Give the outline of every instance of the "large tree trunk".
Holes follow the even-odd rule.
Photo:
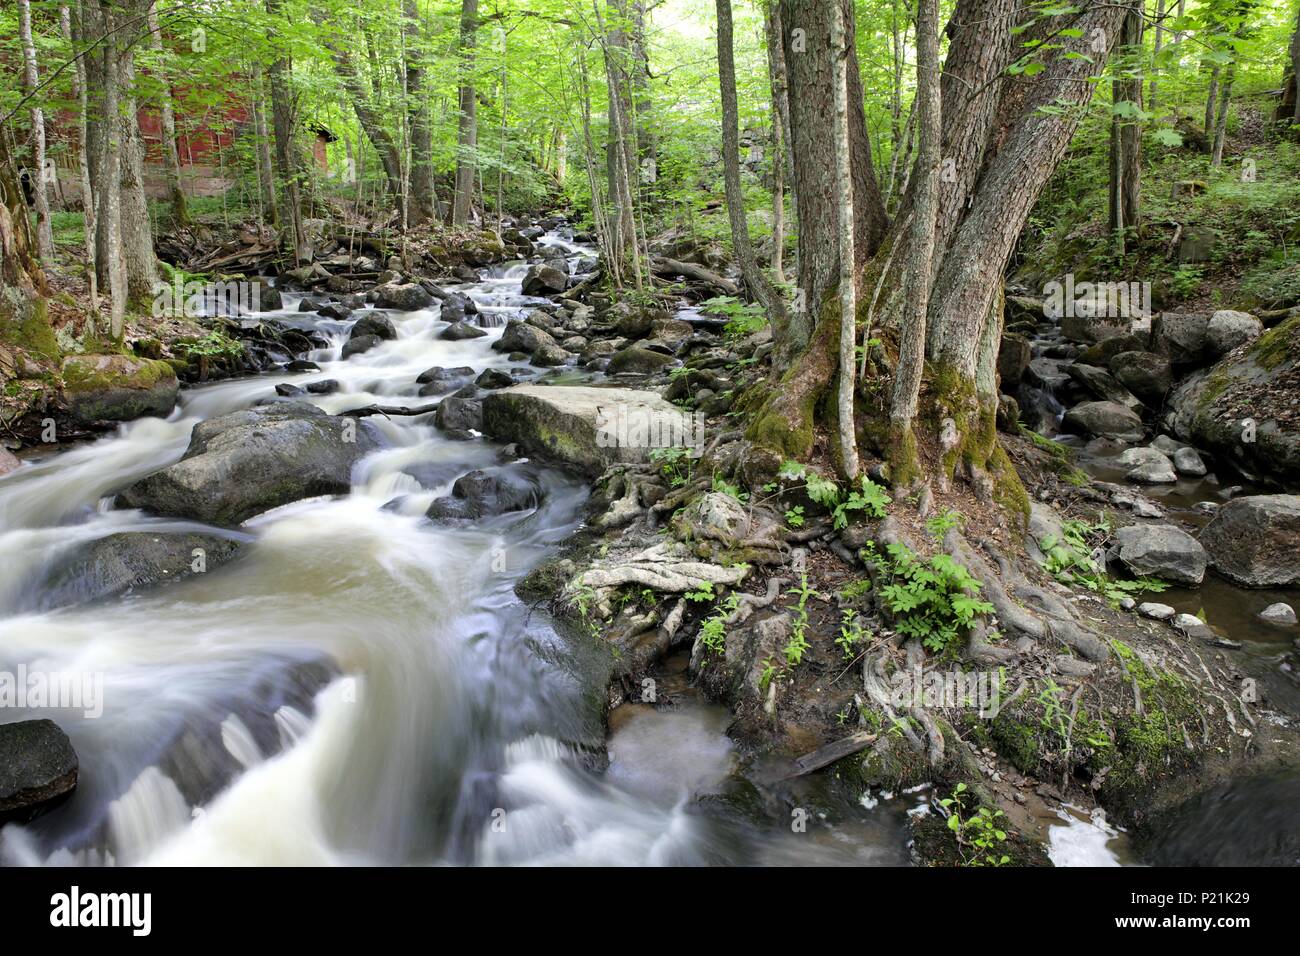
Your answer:
[[[1128,240],[1138,238],[1140,231],[1140,172],[1141,126],[1136,116],[1125,117],[1116,112],[1112,118],[1110,136],[1109,191],[1109,227],[1116,251],[1122,255],[1128,247]],[[1118,74],[1112,84],[1113,103],[1130,103],[1139,110],[1142,105],[1142,87],[1140,59],[1143,55],[1141,7],[1131,5],[1125,14],[1120,39],[1123,55]]]
[[[849,117],[849,87],[847,69],[850,54],[844,11],[837,3],[833,11],[832,34],[835,128],[835,184],[838,210],[837,231],[839,263],[840,323],[838,353],[838,371],[839,379],[837,401],[838,438],[841,469],[850,481],[857,479],[859,465],[854,410],[854,383],[856,328],[856,309],[855,198],[850,160],[852,135]]]
[[[95,195],[94,220],[96,250],[95,257],[99,286],[108,288],[110,300],[110,336],[119,340],[124,333],[127,287],[125,264],[122,252],[121,182],[124,126],[120,120],[119,68],[119,47],[122,42],[121,19],[114,5],[106,0],[86,0],[82,10],[81,38],[88,51],[83,59],[86,64],[90,122],[87,129],[88,149],[91,160],[92,189]]]
[[[40,257],[47,262],[53,255],[53,242],[47,186],[46,134],[43,110],[39,105],[33,105],[30,110],[34,149],[34,163],[31,172],[31,181],[34,195],[37,224],[37,246]],[[30,0],[18,0],[20,31],[24,65],[24,87],[34,104],[40,102],[35,97],[39,81],[35,48],[33,41]]]
[[[255,56],[250,67],[250,79],[255,145],[255,152],[260,200],[266,221],[275,224],[278,220],[274,182],[275,176],[271,153],[271,142],[266,120],[266,110],[262,63]]]
[[[789,323],[789,345],[798,348],[810,342],[816,312],[838,280],[839,268],[836,191],[832,171],[835,165],[834,50],[832,43],[832,6],[825,0],[781,0],[780,13],[789,83],[791,147],[795,160],[794,181],[799,231],[799,261],[798,288]],[[848,46],[849,118],[855,211],[855,254],[861,267],[881,244],[888,222],[872,165],[857,56],[852,0],[839,0],[844,10]]]
[[[1289,66],[1284,72],[1282,97],[1277,114],[1279,120],[1300,126],[1300,7],[1298,7],[1297,23],[1292,35],[1289,51]]]
[[[607,211],[608,221],[606,230],[612,252],[611,273],[616,284],[622,285],[630,274],[636,287],[641,288],[643,280],[642,259],[637,227],[637,185],[638,180],[636,131],[632,119],[632,98],[628,64],[631,53],[626,29],[628,0],[607,0],[608,18],[602,13],[599,0],[593,0],[605,68],[608,97],[608,125],[606,149],[606,173],[609,201]]]
[[[407,213],[408,223],[413,225],[433,220],[437,217],[437,210],[432,153],[432,132],[427,94],[424,87],[424,63],[423,32],[418,12],[416,0],[403,0],[404,29],[406,33],[405,63],[409,125],[411,132],[411,190]]]
[[[184,225],[189,221],[185,197],[182,187],[173,102],[173,91],[169,81],[160,101],[161,148],[163,153],[168,193],[172,208],[172,220],[177,225]],[[163,54],[164,46],[155,2],[150,2],[148,9],[148,21],[151,48],[157,53]]]
[[[733,50],[733,32],[730,0],[717,0],[718,36],[717,45],[722,113],[724,183],[734,252],[747,292],[772,319],[775,327],[779,329],[784,325],[784,309],[780,297],[759,267],[749,235],[740,174],[737,94]]]
[[[785,64],[779,4],[779,0],[766,0],[764,7],[766,40],[773,116],[772,114],[773,226],[773,240],[772,271],[776,282],[783,285],[786,281],[784,267],[786,170],[794,165],[789,159],[789,116],[787,68]]]
[[[153,302],[159,277],[153,243],[152,229],[144,186],[144,142],[139,128],[137,101],[134,94],[135,82],[134,49],[129,40],[140,34],[147,20],[146,13],[150,0],[132,0],[122,9],[129,25],[118,59],[119,82],[122,93],[121,122],[122,155],[120,162],[121,196],[120,200],[121,242],[126,274],[128,307],[146,313]]]
[[[36,243],[19,179],[8,150],[7,137],[0,136],[0,340],[14,341],[23,325],[34,317],[45,322],[45,297],[49,292],[46,279],[36,254]]]
[[[77,57],[72,82],[73,96],[77,103],[77,148],[80,189],[82,200],[84,247],[86,258],[86,271],[90,308],[88,324],[86,332],[89,337],[95,334],[94,317],[99,307],[98,284],[96,271],[95,212],[94,197],[91,182],[87,127],[88,121],[88,100],[86,88],[86,66],[83,58]],[[60,19],[63,36],[70,50],[76,51],[71,11],[66,4],[60,6]]]
[[[472,206],[477,165],[477,114],[474,76],[476,36],[478,24],[478,0],[463,0],[460,23],[458,148],[451,222],[457,226],[467,225]]]
[[[296,143],[297,112],[290,83],[291,60],[285,55],[280,55],[268,68],[267,76],[272,106],[272,117],[275,136],[275,161],[279,186],[277,191],[278,215],[282,238],[291,250],[296,266],[311,258],[311,244],[305,233],[302,211],[302,180],[304,175],[300,156]],[[273,20],[279,20],[283,0],[265,0],[266,10]],[[272,37],[279,32],[272,28]]]

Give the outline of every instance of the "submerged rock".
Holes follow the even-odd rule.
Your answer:
[[[304,498],[350,491],[352,467],[363,457],[380,446],[367,423],[327,414],[312,404],[288,402],[256,407],[200,422],[193,430],[189,447],[180,461],[148,476],[119,493],[118,504],[161,515],[189,518],[220,526],[234,526],[263,511]]]
[[[534,508],[541,504],[544,494],[535,470],[511,469],[491,473],[479,469],[462,476],[453,484],[451,495],[434,500],[426,515],[435,520],[476,519]]]
[[[78,781],[78,758],[66,734],[52,720],[42,719],[0,724],[0,823],[16,820],[24,823],[48,809],[75,789]]]
[[[84,424],[100,421],[125,421],[146,416],[166,417],[175,406],[179,385],[174,369],[166,362],[119,355],[74,355],[66,358],[62,365],[63,396],[74,419]]]
[[[1222,505],[1200,534],[1200,541],[1208,553],[1211,566],[1229,579],[1248,587],[1284,586],[1300,581],[1300,496],[1279,494],[1236,498]]]
[[[93,541],[55,563],[47,574],[39,593],[38,609],[45,610],[127,593],[211,570],[232,560],[244,546],[238,540],[202,532],[143,532],[119,532]]]

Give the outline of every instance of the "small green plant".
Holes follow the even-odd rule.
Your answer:
[[[961,527],[965,519],[961,512],[949,509],[945,509],[942,513],[932,516],[926,522],[926,527],[928,534],[937,541],[942,541],[947,532],[951,529]]]
[[[806,522],[804,515],[805,510],[801,504],[785,511],[785,519],[787,524],[790,528],[795,529],[802,527]]]
[[[678,446],[653,449],[649,456],[651,463],[655,465],[663,476],[668,479],[673,488],[685,485],[692,478],[693,462],[688,448]]]
[[[857,646],[865,640],[869,635],[862,627],[858,612],[852,608],[843,608],[841,614],[841,625],[835,642],[841,649],[846,660],[852,659],[855,655]]]
[[[701,311],[728,319],[723,332],[728,338],[735,339],[744,338],[765,328],[768,323],[761,307],[755,303],[744,303],[734,296],[717,296],[702,303]]]
[[[1129,580],[1112,578],[1095,556],[1110,532],[1110,524],[1104,520],[1093,523],[1073,520],[1062,523],[1062,536],[1059,540],[1054,536],[1048,535],[1040,542],[1046,561],[1043,569],[1063,583],[1080,585],[1105,597],[1112,606],[1117,607],[1124,598],[1147,592],[1158,593],[1167,589],[1167,583],[1155,577],[1144,576]]]
[[[724,494],[738,501],[744,502],[748,501],[749,497],[748,493],[743,491],[737,486],[726,481],[718,472],[713,473],[711,491]]]
[[[848,601],[853,601],[858,600],[868,595],[872,589],[872,581],[868,578],[864,578],[851,582],[842,588],[839,593],[842,599]]]
[[[1007,834],[998,824],[1004,816],[1002,811],[980,806],[968,816],[962,816],[965,812],[964,802],[967,797],[967,786],[960,782],[953,791],[951,797],[941,800],[940,804],[948,813],[947,827],[954,833],[964,865],[973,867],[990,866],[1003,866],[1011,861],[1007,854],[994,854],[1001,844],[1007,840]]]
[[[763,669],[760,674],[759,685],[761,693],[766,693],[772,681],[778,673],[780,669],[780,665],[770,656],[763,660]]]
[[[798,462],[786,460],[778,473],[778,478],[789,481],[802,481],[808,497],[832,513],[833,527],[838,530],[847,526],[850,512],[861,512],[872,518],[883,518],[886,513],[886,507],[892,500],[883,486],[876,483],[865,474],[860,477],[858,488],[852,489],[846,494],[835,481],[819,474],[816,470]]]
[[[794,609],[794,617],[790,638],[783,649],[787,664],[792,667],[797,666],[802,662],[803,656],[810,646],[806,636],[809,620],[808,599],[818,596],[818,592],[809,586],[807,574],[803,573],[798,587],[788,589],[786,593],[797,597],[798,601]]]
[[[937,653],[945,650],[962,636],[979,615],[993,613],[993,605],[976,597],[983,585],[949,555],[940,553],[924,561],[903,543],[895,542],[888,545],[889,559],[886,563],[893,580],[881,589],[881,597],[897,618],[896,627],[900,633],[920,638],[927,648]]]
[[[697,588],[685,592],[683,596],[686,600],[694,602],[704,602],[714,600],[716,597],[713,583],[709,581],[703,581]]]

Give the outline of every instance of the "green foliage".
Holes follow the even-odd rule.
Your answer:
[[[681,446],[670,446],[651,450],[649,456],[651,463],[658,467],[661,474],[668,479],[672,487],[680,487],[688,483],[692,477],[694,462],[689,449]]]
[[[847,495],[836,482],[819,474],[816,470],[799,462],[786,460],[778,473],[778,478],[786,481],[803,482],[805,491],[812,500],[832,513],[833,528],[840,530],[848,525],[850,513],[861,513],[872,518],[879,519],[885,516],[887,506],[892,500],[883,486],[876,483],[867,475],[860,476],[858,488],[850,488]]]
[[[888,557],[873,553],[872,560],[893,579],[879,590],[881,598],[896,618],[896,627],[900,633],[921,639],[924,645],[933,652],[942,652],[962,638],[978,616],[994,612],[992,604],[978,599],[982,584],[949,555],[942,552],[924,560],[904,544],[897,542],[888,545]]]
[[[733,296],[718,296],[703,302],[701,308],[703,312],[728,319],[723,331],[727,337],[733,339],[742,339],[767,327],[768,321],[760,306],[754,303],[745,303]]]
[[[1155,577],[1143,576],[1130,580],[1115,578],[1109,575],[1094,556],[1104,543],[1110,532],[1110,524],[1104,520],[1092,523],[1072,519],[1062,524],[1063,537],[1060,541],[1050,535],[1040,542],[1046,561],[1044,569],[1063,583],[1080,585],[1103,596],[1115,607],[1125,598],[1148,592],[1157,593],[1167,590],[1168,584]]]
[[[858,611],[852,608],[844,608],[841,612],[841,625],[835,642],[841,649],[846,660],[854,658],[857,652],[857,646],[871,636],[862,626]]]
[[[1007,840],[1007,833],[1001,827],[1000,822],[1004,816],[1002,810],[992,810],[984,806],[978,806],[967,816],[966,801],[971,798],[965,783],[960,783],[953,789],[951,797],[938,801],[948,813],[947,827],[955,836],[965,866],[977,867],[988,866],[996,867],[1010,863],[1010,856],[996,852],[1001,844]]]
[[[798,601],[793,609],[793,619],[791,635],[783,650],[787,665],[794,667],[802,662],[803,656],[810,646],[806,636],[809,619],[808,602],[810,598],[819,596],[817,591],[809,586],[807,574],[803,573],[798,587],[788,589],[786,593],[797,597]]]

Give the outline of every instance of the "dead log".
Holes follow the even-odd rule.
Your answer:
[[[739,294],[739,288],[735,283],[700,265],[663,257],[651,257],[651,269],[654,274],[661,277],[671,279],[681,276],[700,282],[713,288],[725,295],[735,296]]]

